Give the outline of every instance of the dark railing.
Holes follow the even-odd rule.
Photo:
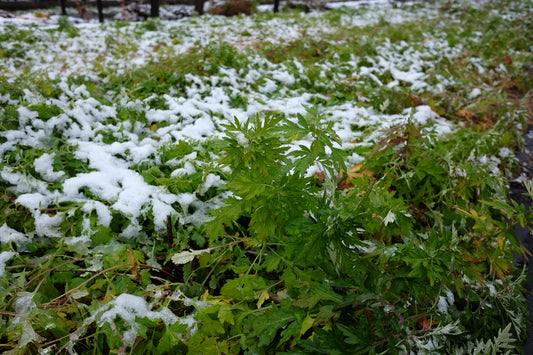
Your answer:
[[[138,0],[95,0],[0,0],[0,9],[5,10],[19,10],[40,9],[60,6],[64,3],[66,7],[76,7],[82,4],[97,5],[99,1],[103,7],[116,6],[122,5],[123,3],[142,2]],[[190,5],[194,4],[196,0],[161,0],[160,3],[169,4],[185,4]],[[143,3],[150,3],[155,0],[144,0]]]
[[[122,0],[0,0],[0,10],[22,10],[39,9],[60,6],[62,15],[66,15],[66,7],[77,7],[89,5],[95,5],[98,10],[98,15],[100,22],[103,22],[103,7],[116,6],[120,6],[132,2],[138,2],[140,1]],[[159,7],[160,3],[171,4],[183,4],[194,5],[196,12],[201,15],[204,13],[204,3],[209,0],[143,0],[147,3],[150,2],[150,16],[155,17],[159,17]],[[278,13],[280,0],[273,0],[274,6],[273,11]]]

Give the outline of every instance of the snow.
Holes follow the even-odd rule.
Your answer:
[[[19,114],[19,123],[21,127],[24,127],[28,121],[32,121],[38,117],[38,113],[33,111],[28,110],[26,107],[18,107],[17,110]]]
[[[3,277],[3,276],[5,272],[6,263],[11,259],[18,254],[18,253],[10,251],[5,251],[0,253],[0,278]]]
[[[0,145],[0,153],[12,152],[22,145],[40,149],[33,162],[34,175],[6,164],[0,171],[0,178],[17,196],[17,203],[30,210],[36,221],[36,234],[60,237],[57,227],[65,217],[61,214],[49,215],[40,211],[54,202],[80,202],[85,216],[96,212],[98,224],[109,227],[114,213],[119,212],[132,221],[122,235],[133,239],[143,233],[138,218],[151,215],[158,230],[164,230],[167,215],[179,214],[172,205],[177,203],[184,211],[193,205],[195,216],[180,216],[198,222],[209,217],[200,215],[220,204],[218,199],[201,203],[197,197],[225,183],[219,175],[208,174],[194,193],[171,194],[162,187],[147,182],[135,167],[139,163],[159,164],[161,147],[181,141],[203,141],[224,135],[220,125],[236,119],[242,121],[257,113],[280,110],[290,119],[297,114],[303,114],[314,98],[329,98],[301,90],[296,83],[309,80],[304,65],[295,58],[291,63],[273,63],[251,51],[246,52],[248,64],[242,69],[219,67],[216,75],[185,74],[185,92],[179,93],[174,87],[162,96],[168,108],[153,108],[148,105],[156,94],[142,100],[130,98],[136,88],[123,88],[118,92],[110,92],[107,101],[95,98],[86,83],[78,85],[67,79],[73,75],[82,76],[99,85],[109,80],[99,69],[103,67],[109,72],[124,73],[161,58],[186,52],[195,46],[216,46],[222,43],[239,48],[265,43],[287,43],[304,35],[309,36],[333,33],[325,12],[312,12],[291,20],[273,16],[258,23],[251,17],[230,18],[211,16],[173,21],[161,20],[157,22],[158,31],[142,31],[136,22],[117,27],[110,23],[75,23],[77,36],[69,35],[68,31],[53,31],[58,25],[58,16],[37,19],[31,16],[0,19],[0,28],[11,24],[22,27],[36,23],[30,30],[34,43],[18,42],[23,49],[22,57],[4,57],[0,72],[10,83],[21,75],[42,75],[56,81],[57,96],[48,99],[26,88],[21,102],[9,94],[0,94],[0,101],[18,106],[19,129],[0,132],[5,139]],[[351,82],[369,78],[379,85],[385,85],[379,77],[388,71],[392,76],[389,87],[405,86],[416,92],[442,92],[447,85],[457,84],[452,79],[440,78],[432,85],[429,74],[433,71],[426,57],[445,58],[451,62],[463,56],[464,50],[460,44],[450,47],[445,33],[426,34],[426,42],[416,46],[404,41],[394,42],[387,40],[376,46],[377,56],[355,57],[342,64],[342,70],[352,76],[338,72],[336,59],[317,63],[324,87],[329,89],[332,81]],[[320,108],[327,120],[333,121],[344,150],[374,144],[391,127],[404,124],[410,119],[441,136],[453,132],[454,126],[424,105],[391,115],[382,114],[357,102],[348,102]],[[340,13],[344,26],[361,27],[378,24],[383,18],[392,23],[442,16],[437,8],[428,6],[413,12],[407,3],[397,3],[387,0],[331,2],[329,8],[345,8]],[[57,135],[72,148],[76,159],[88,165],[89,171],[78,171],[73,177],[55,168]],[[186,178],[211,161],[199,162],[196,150],[191,157],[179,157],[168,163],[172,170],[170,177]],[[29,106],[36,102],[56,105],[64,112],[44,121]],[[121,107],[146,117],[147,124],[134,120],[114,121]],[[479,58],[470,58],[469,64],[481,74],[489,65]],[[231,100],[242,93],[248,102],[242,107],[234,107]],[[353,153],[348,161],[356,163],[363,160],[363,156]],[[477,87],[468,95],[473,99],[482,93]],[[240,135],[239,143],[245,147],[250,143]],[[499,153],[502,158],[509,156],[509,152],[503,148]],[[154,133],[149,126],[153,123],[159,125]],[[163,52],[156,50],[163,44],[168,48]],[[372,132],[366,136],[362,131],[370,128]],[[57,184],[58,190],[49,189],[51,184]],[[370,64],[358,65],[363,58]],[[105,143],[110,135],[114,143]],[[347,12],[349,8],[359,8],[354,12]],[[294,144],[309,144],[304,140]]]
[[[194,174],[197,171],[192,163],[187,161],[182,168],[175,169],[171,174],[171,177],[180,177],[180,178],[185,176]]]
[[[191,138],[200,140],[205,138],[211,136],[215,135],[215,127],[211,119],[207,118],[198,118],[193,124],[188,126],[183,129],[178,133],[176,132],[173,136],[179,139]]]
[[[13,168],[5,165],[0,174],[0,181],[6,182],[13,185],[12,189],[14,193],[20,194],[29,193],[33,191],[37,191],[42,192],[46,191],[46,183],[37,179],[30,175],[24,174],[20,172],[16,172]]]
[[[292,75],[287,72],[280,71],[276,71],[272,73],[272,77],[276,80],[287,86],[289,86],[294,85],[296,81],[293,75]]]
[[[439,296],[438,305],[438,312],[441,313],[448,313],[448,304],[446,298],[442,296]]]
[[[111,211],[106,205],[99,201],[90,200],[84,203],[82,207],[82,211],[89,214],[93,211],[95,211],[97,215],[98,219],[98,224],[103,225],[101,226],[109,227],[112,219]]]
[[[499,152],[499,156],[502,158],[514,157],[514,152],[508,148],[506,147],[502,147],[504,148],[500,148]]]
[[[311,83],[329,94],[317,94],[298,84],[312,82],[305,66],[296,58],[288,63],[273,63],[251,49],[268,43],[286,45],[297,39],[334,33],[336,29],[330,26],[327,13],[313,12],[294,19],[264,16],[260,22],[250,17],[227,18],[214,16],[195,17],[177,21],[157,20],[158,31],[143,31],[138,23],[129,23],[119,28],[112,23],[76,23],[77,36],[72,36],[66,31],[56,31],[59,17],[39,18],[28,16],[0,19],[0,31],[10,31],[9,25],[26,28],[34,38],[32,43],[6,41],[4,50],[15,43],[21,47],[21,56],[5,56],[0,64],[0,74],[11,84],[20,77],[36,77],[36,83],[50,81],[57,94],[44,96],[25,88],[20,99],[11,94],[0,94],[0,103],[17,107],[19,125],[16,129],[0,131],[0,155],[15,152],[21,147],[32,147],[34,155],[30,162],[6,162],[0,171],[0,182],[17,196],[15,202],[29,211],[34,220],[35,232],[22,233],[5,224],[0,227],[0,242],[3,247],[13,242],[21,252],[34,235],[45,238],[62,238],[61,224],[75,213],[51,210],[60,203],[75,203],[82,218],[83,232],[63,239],[66,246],[83,254],[99,254],[98,246],[91,246],[91,220],[109,229],[117,213],[129,221],[118,237],[132,240],[145,238],[148,234],[142,220],[151,219],[154,223],[153,232],[165,233],[167,216],[177,216],[181,224],[200,225],[211,219],[210,210],[219,208],[231,193],[226,191],[206,200],[206,192],[225,186],[224,175],[215,169],[217,152],[206,152],[202,144],[224,136],[223,124],[271,111],[283,113],[289,120],[302,113],[317,100],[331,100],[328,90],[338,82],[355,88],[362,81],[396,90],[406,88],[417,94],[440,94],[450,86],[460,86],[454,79],[432,74],[436,70],[426,58],[435,58],[455,63],[464,57],[465,49],[461,44],[451,46],[444,33],[427,33],[425,43],[415,44],[385,40],[375,46],[376,56],[355,57],[340,65],[335,57],[317,63],[319,82]],[[341,148],[351,152],[347,164],[358,164],[365,159],[353,149],[371,146],[393,127],[404,125],[409,121],[441,136],[452,133],[457,127],[440,117],[428,104],[385,115],[386,101],[379,110],[366,105],[368,94],[356,93],[354,101],[324,105],[319,108],[326,121],[330,121],[341,140]],[[138,87],[124,87],[97,97],[89,85],[75,83],[74,77],[83,77],[101,89],[116,75],[131,73],[149,63],[184,53],[197,47],[221,44],[246,50],[246,62],[241,69],[220,66],[217,73],[210,75],[186,73],[184,88],[172,88],[163,95],[152,94],[142,99],[135,98]],[[329,3],[329,8],[338,8],[343,25],[349,27],[377,26],[381,21],[395,23],[444,16],[437,8],[411,9],[409,3],[386,0],[367,0]],[[122,336],[127,344],[133,344],[138,332],[135,318],[161,319],[167,325],[180,321],[195,327],[193,318],[179,319],[166,308],[156,311],[140,297],[123,293],[98,310],[91,319],[101,325],[112,322],[118,316],[124,319],[130,329]],[[146,170],[156,166],[165,168],[171,178],[187,179],[198,172],[202,173],[202,182],[193,190],[175,192],[158,179],[151,181],[143,176]],[[190,142],[194,151],[162,163],[162,148],[176,145],[181,141]],[[507,71],[503,64],[494,69],[482,59],[471,57],[467,66],[479,73]],[[46,120],[29,107],[37,103],[58,106],[63,112]],[[438,312],[445,313],[454,302],[453,293],[446,291],[437,301]],[[488,165],[495,175],[499,173],[497,157],[473,156],[473,160]],[[4,250],[0,255],[0,278],[4,273],[6,264],[18,253]],[[85,166],[72,173],[53,168],[57,159],[65,165],[77,163]],[[35,304],[29,295],[17,299],[22,316]],[[308,137],[300,137],[288,150],[311,145]],[[464,92],[470,100],[483,94],[482,87]],[[103,269],[103,261],[95,258],[88,270],[97,271]],[[131,119],[117,119],[122,108],[133,112]],[[395,223],[396,216],[391,210],[383,220],[384,224]],[[150,107],[153,98],[163,99],[167,107]],[[505,159],[513,156],[509,148],[501,148],[499,158]],[[237,135],[238,143],[245,148],[251,144],[244,135]],[[57,158],[66,151],[74,153],[73,162]],[[321,171],[318,165],[307,170],[307,176]],[[244,97],[247,103],[233,104],[238,96]],[[390,73],[392,80],[384,82],[385,73]],[[385,251],[391,255],[396,251],[394,246]]]
[[[350,1],[336,2],[332,2],[327,4],[327,7],[332,9],[345,8],[357,8],[367,6],[389,6],[393,3],[389,0],[367,0],[365,1]]]
[[[34,212],[33,215],[35,222],[35,231],[38,236],[51,237],[58,237],[58,238],[63,236],[59,229],[60,224],[64,221],[65,215],[61,213],[51,216],[47,214],[42,214],[39,212]]]
[[[487,283],[486,285],[489,289],[489,293],[491,297],[492,297],[496,296],[497,292],[495,286],[491,283]]]
[[[181,193],[177,195],[177,201],[180,205],[183,210],[186,211],[191,204],[196,201],[196,197],[194,194],[190,193]]]
[[[43,177],[45,181],[52,182],[56,182],[62,179],[65,175],[64,171],[55,172],[52,165],[55,157],[55,153],[49,154],[44,152],[41,156],[34,161],[35,171]]]
[[[444,313],[444,314],[448,313],[448,308],[453,305],[455,300],[454,298],[454,294],[449,289],[445,288],[445,296],[439,296],[437,308],[439,313]]]
[[[225,185],[225,183],[219,176],[212,174],[208,174],[203,184],[199,189],[199,193],[203,195],[204,194],[212,187],[220,187],[224,185]]]
[[[25,207],[29,210],[33,212],[46,208],[51,201],[49,197],[45,196],[40,193],[27,193],[20,196],[14,201]]]
[[[24,244],[28,242],[29,238],[26,237],[24,233],[19,232],[11,228],[5,223],[0,227],[0,246],[3,246],[11,242],[13,242],[18,248],[22,248]]]
[[[474,88],[470,93],[468,96],[469,99],[474,99],[481,95],[482,93],[481,89],[477,88]]]
[[[100,307],[86,322],[91,323],[95,321],[101,327],[104,323],[108,323],[113,326],[115,318],[119,316],[128,324],[129,329],[122,334],[122,339],[125,345],[132,345],[136,340],[139,330],[140,325],[136,322],[136,318],[145,318],[154,321],[161,320],[167,327],[177,322],[182,322],[182,320],[172,313],[168,308],[164,307],[159,311],[152,311],[150,305],[141,297],[125,293],[120,295],[114,300]]]

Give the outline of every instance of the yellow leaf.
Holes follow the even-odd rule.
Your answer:
[[[306,331],[312,327],[314,323],[314,319],[308,314],[307,315],[302,322],[302,327],[300,333],[300,335],[302,335],[307,332]]]
[[[266,300],[270,298],[268,291],[268,290],[265,289],[261,294],[257,303],[257,308],[260,309],[261,309],[262,305],[265,301]]]
[[[206,302],[209,296],[209,290],[206,290],[202,296],[201,299],[202,302]]]
[[[150,129],[154,132],[156,132],[158,130],[158,126],[157,123],[154,123],[150,125]]]
[[[500,235],[499,237],[498,235],[498,245],[499,249],[503,250],[504,248],[504,246],[505,238]]]
[[[218,305],[218,304],[226,306],[232,306],[233,304],[232,299],[230,298],[222,298],[218,297],[216,298],[212,297],[205,301],[205,302],[212,305]]]
[[[465,109],[458,109],[460,110],[456,111],[456,115],[462,118],[464,118],[470,120],[474,115],[474,114]]]

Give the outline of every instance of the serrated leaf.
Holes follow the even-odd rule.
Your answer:
[[[311,286],[305,294],[301,294],[299,298],[292,304],[298,307],[311,309],[320,302],[330,301],[329,302],[339,303],[343,301],[343,298],[332,290],[331,286],[327,285],[320,284],[316,284]]]
[[[175,347],[181,343],[180,334],[187,330],[187,325],[176,322],[171,326],[166,328],[161,338],[157,347],[157,353],[169,353],[175,351]]]
[[[232,298],[239,301],[250,301],[254,300],[256,295],[259,291],[267,288],[267,284],[263,278],[256,276],[244,276],[239,278],[227,281],[221,289],[220,292],[221,295],[228,298]]]
[[[259,337],[258,346],[267,346],[272,343],[279,329],[284,329],[291,321],[292,323],[295,319],[294,315],[286,309],[277,308],[273,308],[263,315],[255,318],[254,323],[254,330],[253,335]]]
[[[344,341],[348,344],[349,344],[355,345],[360,344],[365,342],[356,334],[358,333],[356,329],[352,327],[340,323],[335,326],[342,332],[342,333],[345,337]]]
[[[227,307],[221,306],[218,312],[217,316],[223,325],[225,322],[231,325],[235,325],[235,320],[232,311]]]

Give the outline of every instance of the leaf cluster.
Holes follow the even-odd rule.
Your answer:
[[[330,190],[326,181],[318,182],[304,174],[309,163],[319,161],[329,168],[340,167],[326,148],[335,149],[331,141],[315,151],[317,139],[328,135],[327,127],[321,132],[316,130],[311,148],[292,151],[285,145],[303,129],[312,131],[313,111],[293,123],[283,124],[276,117],[252,118],[244,123],[237,122],[228,127],[222,162],[233,168],[228,189],[234,194],[207,227],[211,243],[232,239],[242,242],[243,251],[223,250],[221,256],[211,255],[204,260],[218,260],[211,274],[223,276],[209,287],[207,302],[229,309],[215,313],[222,327],[214,333],[228,339],[224,344],[234,353],[250,350],[255,352],[376,353],[424,349],[429,342],[448,345],[449,350],[473,337],[479,345],[496,346],[491,337],[498,339],[507,331],[491,321],[492,317],[501,317],[515,326],[512,331],[515,339],[523,339],[525,329],[517,324],[526,314],[523,303],[500,302],[517,298],[515,285],[522,282],[512,263],[512,252],[525,253],[511,231],[511,224],[525,219],[524,211],[501,200],[484,201],[479,199],[489,196],[504,196],[504,187],[497,183],[487,183],[482,169],[465,177],[456,174],[464,157],[444,153],[449,142],[420,134],[420,127],[410,125],[395,133],[368,157],[367,168],[374,170],[374,176],[362,176],[352,180],[353,188],[346,191]],[[517,341],[502,337],[502,347],[518,345]],[[193,272],[198,276],[206,273],[203,266]],[[293,169],[285,166],[291,157]],[[322,161],[328,155],[331,162]],[[456,181],[465,178],[462,184]]]

